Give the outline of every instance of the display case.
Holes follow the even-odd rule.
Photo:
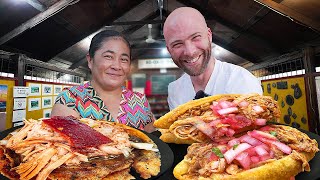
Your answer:
[[[156,118],[157,119],[162,116],[168,112],[169,112],[169,107],[167,101],[167,95],[149,95],[147,96],[150,106],[151,106],[151,110]]]

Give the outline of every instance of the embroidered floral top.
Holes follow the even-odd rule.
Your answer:
[[[57,97],[54,104],[62,104],[67,106],[78,112],[82,118],[88,118],[100,120],[104,120],[121,123],[135,128],[144,129],[144,126],[154,120],[154,116],[151,111],[149,103],[147,100],[145,95],[140,93],[131,91],[125,87],[122,88],[122,92],[118,116],[116,119],[113,118],[108,110],[107,105],[105,105],[103,101],[96,92],[91,85],[90,82],[77,86],[74,86],[68,89],[63,90]]]

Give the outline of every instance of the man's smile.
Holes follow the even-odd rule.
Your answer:
[[[184,63],[191,64],[195,63],[196,62],[200,59],[201,55],[198,56],[192,59],[186,60],[184,60]]]

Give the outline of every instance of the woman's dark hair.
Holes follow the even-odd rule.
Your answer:
[[[100,48],[101,48],[103,41],[104,41],[110,38],[114,37],[118,37],[122,38],[127,45],[128,45],[130,52],[130,59],[131,57],[131,51],[130,44],[126,37],[120,33],[116,31],[112,30],[104,30],[98,33],[92,38],[91,43],[89,49],[89,53],[90,57],[94,57],[96,51]]]

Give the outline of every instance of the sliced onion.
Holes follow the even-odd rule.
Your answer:
[[[248,169],[250,168],[251,160],[248,153],[247,152],[243,152],[241,153],[237,156],[235,157],[236,161],[237,159],[238,161],[244,169]]]
[[[260,161],[265,161],[272,158],[270,156],[269,154],[266,155],[258,157],[260,158]]]
[[[246,150],[246,151],[249,155],[250,156],[258,156],[254,148],[255,147],[252,147]]]
[[[230,147],[234,147],[232,146],[236,145],[240,144],[240,140],[238,138],[234,138],[236,139],[233,139],[228,142],[228,146]]]
[[[221,115],[225,115],[231,113],[238,112],[238,108],[236,107],[229,107],[231,108],[227,108],[218,110],[216,111]]]
[[[227,136],[232,137],[235,133],[235,131],[233,129],[229,128],[228,129],[228,130],[226,134]]]
[[[260,160],[261,159],[257,156],[251,156],[250,158],[252,163],[255,164],[259,162]]]
[[[221,123],[221,120],[219,119],[218,119],[211,121],[209,124],[210,126],[215,127],[216,125]]]
[[[232,148],[228,150],[228,151],[224,153],[224,157],[226,160],[229,165],[234,159],[234,158],[242,152],[246,150],[252,146],[246,143],[242,143],[240,144],[234,149]]]
[[[222,109],[229,108],[230,106],[228,102],[229,101],[219,101],[218,104]]]
[[[293,151],[292,150],[290,147],[283,143],[278,141],[275,141],[271,143],[274,144],[278,149],[287,154],[289,154]]]
[[[160,151],[157,149],[152,147],[154,146],[154,145],[150,143],[140,143],[130,142],[132,147],[136,148],[137,149],[142,149],[154,151]]]
[[[265,156],[270,154],[261,146],[257,146],[254,148],[256,152],[259,156]]]
[[[130,155],[131,150],[128,148],[124,148],[121,150],[123,154],[125,157],[129,157]]]
[[[215,115],[217,116],[221,116],[217,111],[221,109],[220,106],[216,105],[215,107],[215,105],[211,105],[210,107]]]
[[[256,105],[251,108],[258,114],[262,112],[264,112],[264,110],[261,106],[257,105]]]
[[[246,134],[246,135],[241,136],[240,139],[241,142],[245,142],[249,144],[255,146],[263,144],[262,143],[262,142]]]
[[[241,101],[239,104],[240,107],[246,107],[250,104],[246,101]]]
[[[202,121],[198,121],[195,125],[196,128],[199,129],[199,130],[210,138],[214,140],[214,132],[215,132],[214,128],[213,128],[208,124]]]
[[[249,135],[255,138],[259,139],[259,137],[266,138],[272,140],[276,140],[278,139],[274,136],[268,133],[262,131],[256,130],[252,130],[254,131],[248,132]]]
[[[290,147],[283,143],[276,140],[266,138],[262,136],[259,136],[252,131],[249,135],[253,136],[263,142],[270,145],[271,144],[275,145],[278,149],[287,154],[289,154],[293,151],[292,150]],[[268,134],[268,135],[273,136],[269,134]],[[256,131],[258,130],[253,130]],[[273,137],[275,138],[274,135]],[[261,130],[260,132],[262,132]],[[248,133],[250,133],[249,131]],[[264,133],[266,134],[268,133]]]
[[[217,101],[213,101],[212,104],[214,106],[218,106],[219,103]]]
[[[218,129],[219,131],[220,132],[224,134],[226,134],[228,132],[228,128],[226,127],[222,127]]]
[[[254,123],[259,126],[262,126],[266,125],[267,120],[265,119],[259,118],[255,120]]]

